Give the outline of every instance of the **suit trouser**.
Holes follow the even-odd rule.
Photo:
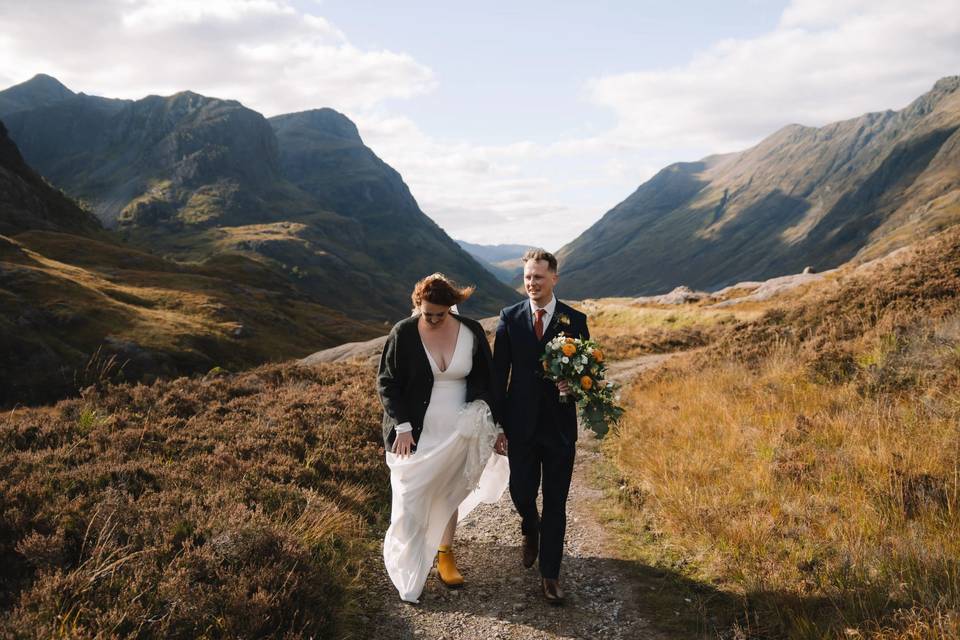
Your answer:
[[[563,551],[566,523],[566,503],[572,476],[575,454],[575,443],[560,432],[559,426],[550,421],[539,421],[533,438],[526,442],[510,441],[508,449],[510,472],[510,493],[521,520],[521,530],[524,535],[539,535],[539,566],[541,575],[546,578],[558,579]],[[542,518],[538,513],[536,501],[542,478],[543,503]]]

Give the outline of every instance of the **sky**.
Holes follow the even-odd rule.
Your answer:
[[[517,243],[558,250],[669,163],[747,148],[787,124],[821,125],[872,111],[902,108],[944,76],[960,74],[960,2],[956,0],[706,0],[576,2],[561,0],[458,2],[339,0],[0,0],[0,88],[16,84],[42,72],[56,77],[76,92],[131,99],[189,89],[206,95],[236,99],[267,116],[328,106],[343,112],[357,124],[365,143],[401,174],[423,210],[455,238],[484,244]]]

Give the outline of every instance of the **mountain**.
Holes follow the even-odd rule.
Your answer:
[[[520,258],[530,247],[530,245],[514,244],[508,244],[486,245],[470,243],[462,240],[457,240],[458,244],[474,256],[493,264],[515,259],[518,263]]]
[[[26,164],[16,146],[9,137],[5,126],[0,121],[0,234],[10,234],[30,230],[44,230],[91,235],[95,235],[103,229],[101,223],[93,214],[79,209],[76,204],[62,193],[53,189],[42,178]]]
[[[384,327],[353,319],[301,293],[280,273],[259,262],[237,254],[220,254],[201,264],[187,264],[170,261],[128,245],[103,228],[98,219],[42,180],[26,163],[0,123],[0,406],[46,402],[64,397],[89,384],[112,380],[136,381],[208,371],[213,367],[242,368],[269,361],[298,357],[315,351],[318,345],[329,346],[379,335]]]
[[[514,288],[518,283],[518,278],[522,273],[523,266],[520,262],[520,258],[530,246],[524,245],[503,244],[497,245],[486,245],[474,244],[458,239],[458,244],[469,253],[482,265],[502,282]]]
[[[76,95],[65,86],[53,77],[43,74],[37,74],[28,81],[0,92],[0,117],[14,112],[38,107],[57,102]]]
[[[515,294],[489,274],[420,210],[400,176],[364,145],[352,121],[327,108],[268,119],[236,101],[209,97],[186,91],[168,97],[150,96],[135,102],[72,94],[57,102],[39,104],[5,115],[11,136],[19,144],[27,161],[67,193],[87,204],[108,227],[115,228],[128,242],[181,260],[202,261],[225,255],[242,255],[281,275],[297,291],[342,310],[350,316],[378,322],[393,321],[409,313],[409,293],[415,280],[437,270],[463,282],[477,285],[478,292],[465,311],[486,315],[514,299]],[[0,92],[0,100],[11,94],[36,94],[19,86]]]
[[[573,298],[660,293],[682,284],[699,289],[714,289],[740,281],[759,280],[787,273],[796,273],[809,265],[821,271],[852,260],[868,260],[960,222],[960,76],[941,78],[930,91],[900,111],[874,113],[817,128],[789,125],[748,150],[669,166],[658,173],[557,254],[563,269],[562,293]]]
[[[344,216],[359,225],[359,255],[355,260],[366,272],[377,275],[370,287],[391,300],[402,300],[406,311],[410,291],[415,281],[433,272],[440,271],[462,283],[476,285],[476,292],[462,308],[469,315],[489,315],[498,313],[503,304],[516,300],[516,294],[497,280],[429,218],[423,213],[400,175],[365,146],[354,123],[333,109],[317,109],[274,117],[269,120],[279,143],[281,168],[284,176],[315,199],[319,205]]]

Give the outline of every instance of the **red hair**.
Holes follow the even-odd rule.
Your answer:
[[[411,299],[415,308],[419,308],[420,304],[424,301],[443,306],[449,307],[467,300],[475,290],[474,286],[460,287],[441,273],[434,273],[417,282],[411,295]]]

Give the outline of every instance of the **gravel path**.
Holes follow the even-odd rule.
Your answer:
[[[418,606],[401,603],[380,562],[372,595],[384,604],[364,634],[365,638],[443,640],[466,639],[565,639],[658,640],[662,637],[643,619],[635,605],[648,585],[642,584],[630,564],[617,557],[610,539],[597,517],[596,504],[602,497],[593,469],[602,455],[592,433],[581,433],[568,506],[568,523],[561,581],[568,597],[564,607],[552,607],[543,599],[537,568],[524,569],[520,561],[520,525],[507,491],[497,504],[479,506],[458,528],[455,550],[466,584],[461,590],[448,590],[432,572]],[[622,382],[644,368],[657,365],[665,359],[662,355],[630,360],[629,365],[610,372]]]

